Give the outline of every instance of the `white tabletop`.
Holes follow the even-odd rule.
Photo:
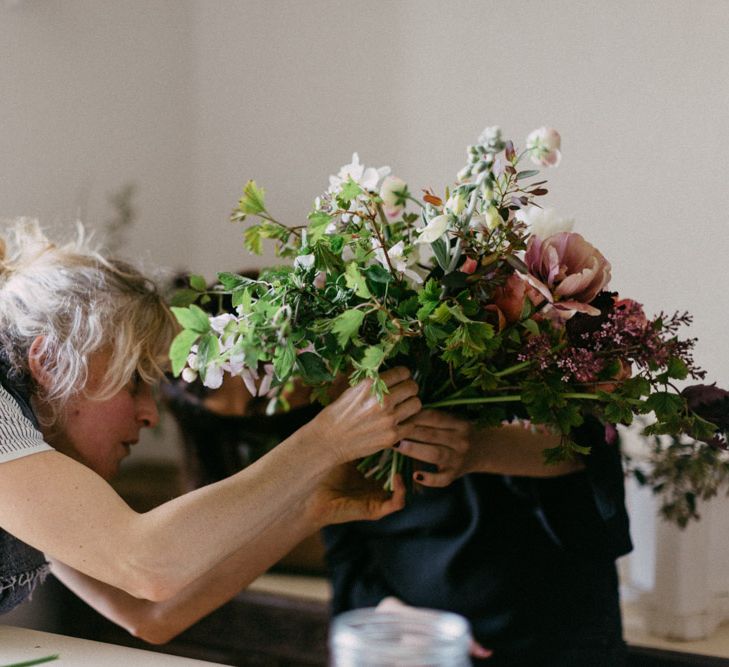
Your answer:
[[[113,645],[27,629],[0,625],[0,666],[41,658],[49,655],[58,654],[60,659],[42,664],[50,667],[131,667],[196,667],[211,666],[220,664]]]

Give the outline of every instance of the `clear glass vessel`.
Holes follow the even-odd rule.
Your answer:
[[[373,608],[358,609],[341,614],[333,620],[329,635],[330,664],[334,667],[466,667],[470,665],[469,650],[471,635],[467,619],[453,613],[427,609],[407,607],[396,611],[377,611]]]

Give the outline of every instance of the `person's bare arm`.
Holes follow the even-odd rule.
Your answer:
[[[151,643],[159,644],[166,642],[229,600],[309,534],[309,526],[299,520],[295,511],[282,515],[258,538],[250,542],[168,600],[156,602],[136,598],[121,590],[92,578],[58,561],[52,561],[52,571],[65,585],[100,613],[132,634]],[[308,515],[320,517],[321,521],[335,519],[343,521],[360,516],[359,502],[373,502],[371,516],[384,515],[401,507],[404,503],[404,486],[400,477],[396,478],[395,492],[389,498],[381,489],[380,483],[364,479],[351,464],[345,464],[327,476],[306,501]],[[350,492],[345,496],[340,495],[339,489],[346,487]],[[378,496],[382,499],[378,510],[376,505]],[[338,506],[334,512],[331,508],[332,502]]]
[[[74,569],[138,597],[156,601],[168,599],[246,545],[261,539],[281,517],[290,517],[289,524],[299,523],[297,529],[310,534],[322,521],[310,511],[309,495],[335,466],[389,446],[409,433],[411,425],[401,423],[419,411],[417,388],[404,369],[394,369],[383,374],[392,390],[381,406],[371,393],[369,383],[362,383],[347,392],[309,423],[256,463],[228,479],[191,492],[142,515],[131,510],[103,479],[82,465],[54,451],[35,454],[0,465],[0,527]],[[337,499],[324,508],[332,513],[330,520],[379,517],[388,505],[381,495],[369,493],[352,499],[344,488]]]
[[[445,486],[464,474],[476,472],[535,477],[555,477],[575,472],[585,467],[579,460],[567,461],[552,465],[544,463],[543,450],[559,444],[559,437],[551,434],[534,432],[516,424],[485,428],[479,428],[470,422],[441,411],[423,410],[411,420],[414,426],[410,436],[399,444],[399,451],[418,460],[438,466],[438,472],[419,471],[415,473],[417,482],[426,486]]]

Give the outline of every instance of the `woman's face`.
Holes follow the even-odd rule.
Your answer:
[[[131,446],[137,443],[141,429],[155,426],[160,418],[150,386],[141,381],[134,380],[108,400],[99,401],[79,396],[68,403],[61,425],[47,435],[48,441],[54,448],[86,465],[108,481],[117,473],[121,461],[130,453]],[[89,380],[87,388],[91,394],[100,386],[108,363],[109,353],[102,352],[92,355],[89,364]]]

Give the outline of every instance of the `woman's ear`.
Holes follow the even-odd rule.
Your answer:
[[[43,389],[47,389],[51,383],[51,377],[47,370],[47,359],[43,350],[44,336],[37,336],[33,341],[28,352],[28,366],[30,374],[35,384]]]

